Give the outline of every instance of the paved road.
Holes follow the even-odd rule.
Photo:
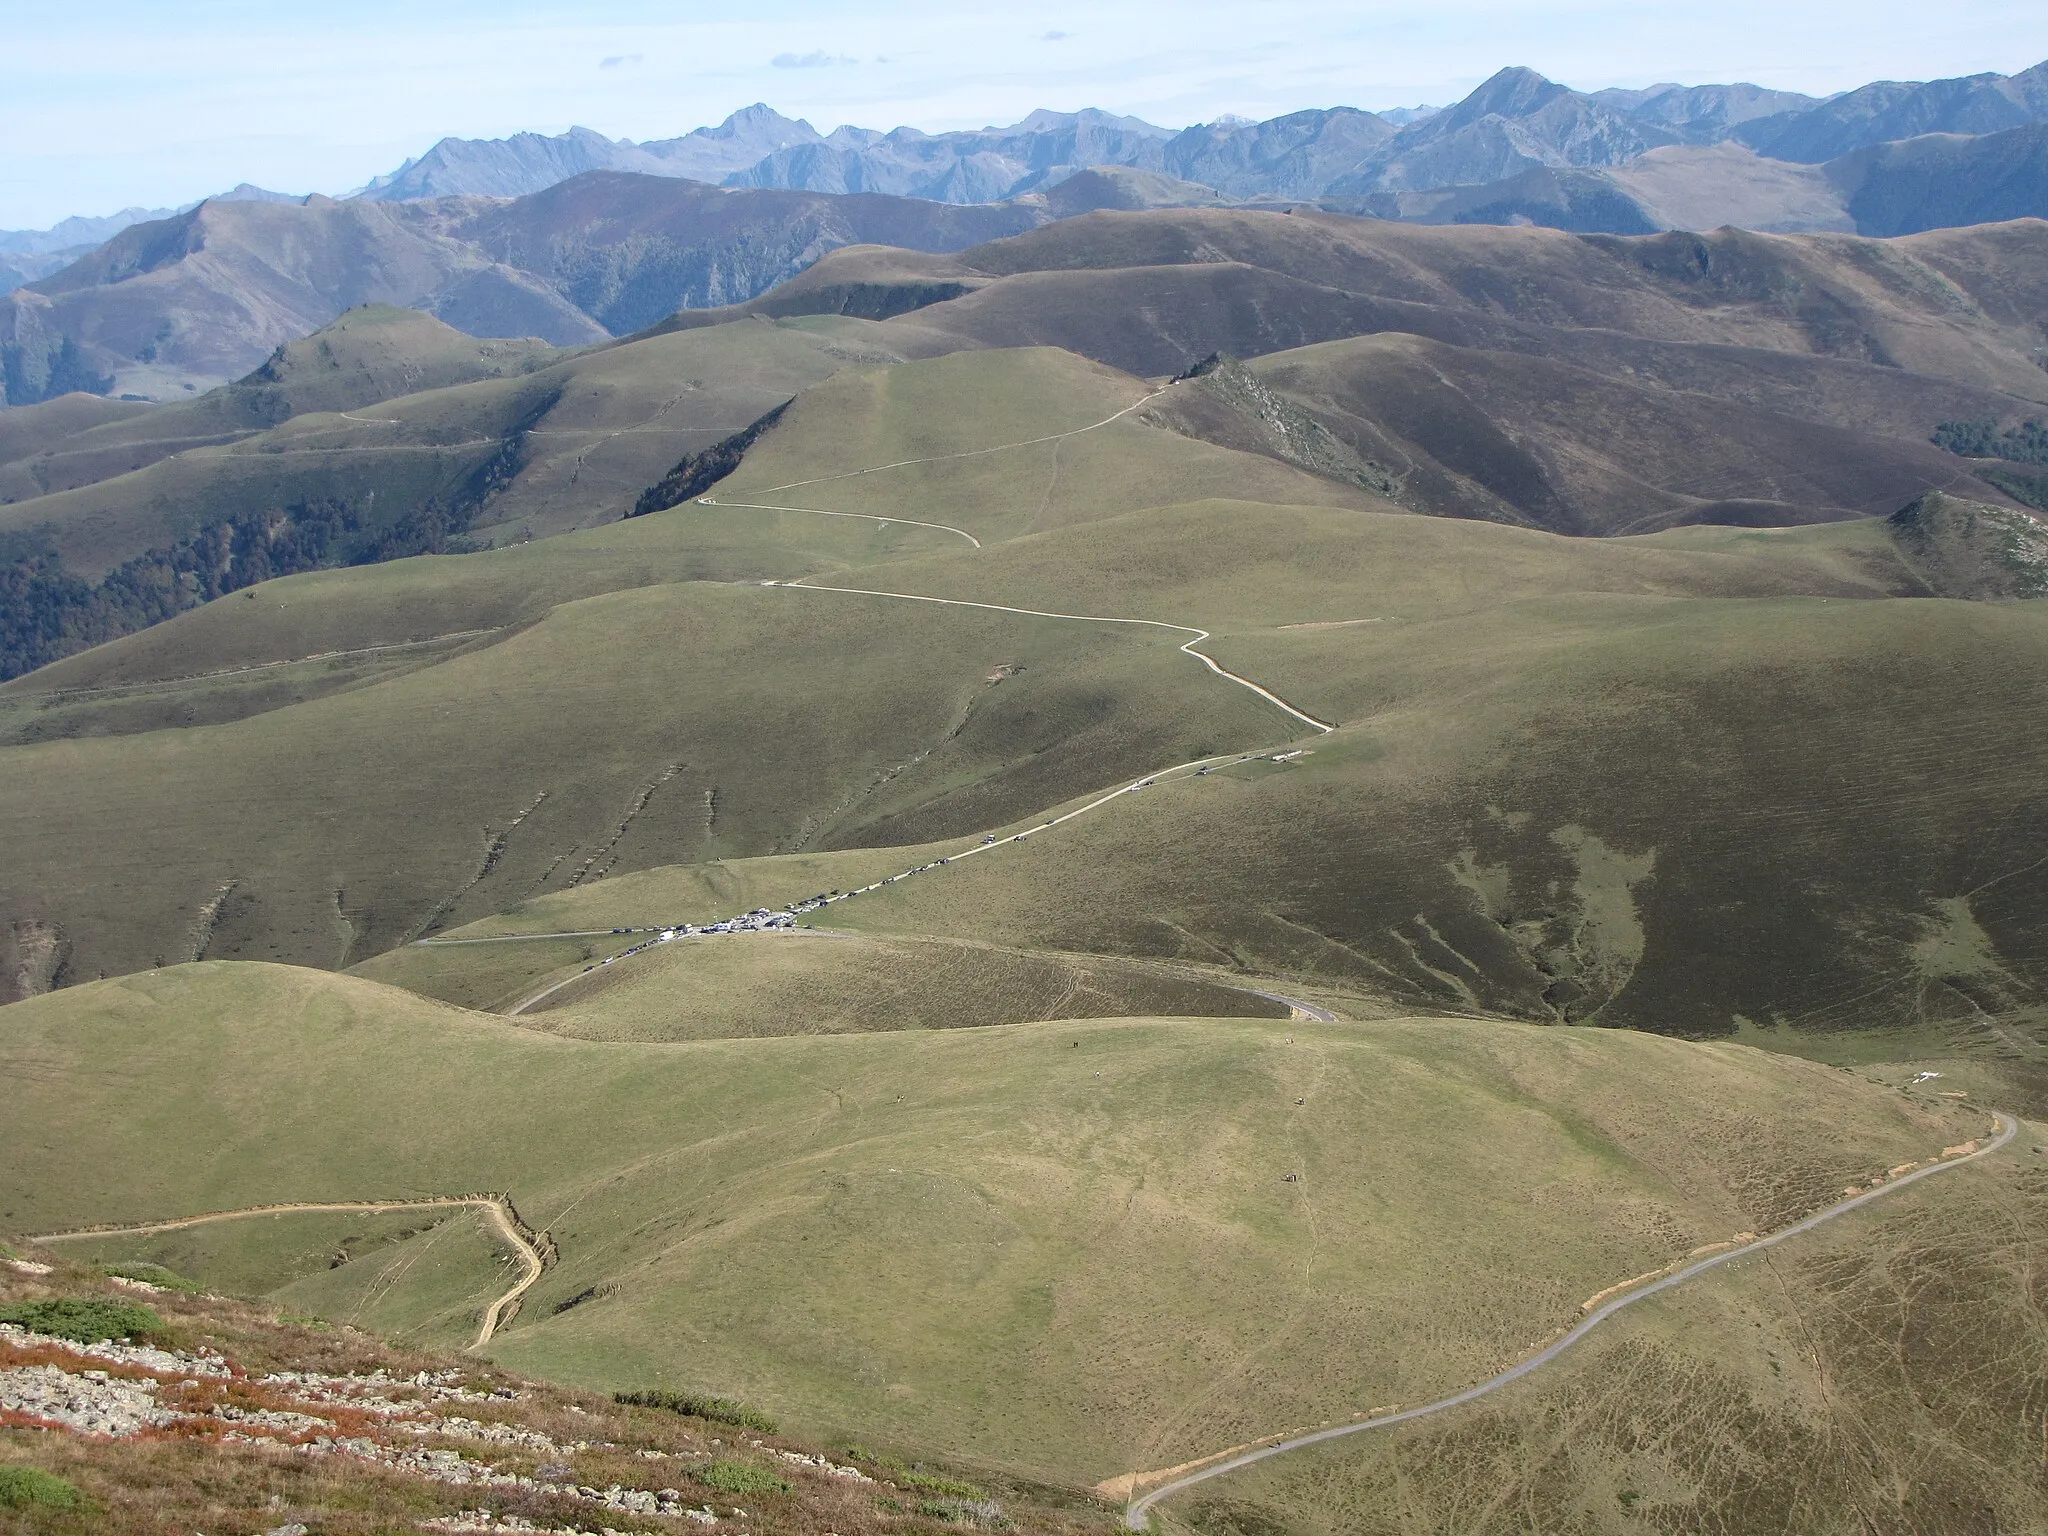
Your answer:
[[[297,1213],[345,1213],[398,1211],[416,1209],[474,1208],[486,1212],[502,1236],[520,1258],[522,1273],[514,1285],[490,1304],[481,1318],[478,1335],[471,1348],[482,1348],[492,1337],[510,1309],[540,1277],[545,1268],[540,1255],[521,1233],[507,1202],[498,1198],[449,1196],[407,1201],[334,1202],[292,1202],[257,1206],[131,1226],[99,1226],[31,1236],[28,1241],[44,1244],[84,1238],[151,1234],[185,1229],[217,1222],[258,1216]]]
[[[1775,1233],[1692,1264],[1599,1307],[1551,1345],[1484,1382],[1437,1401],[1378,1418],[1299,1435],[1218,1462],[1171,1481],[1130,1502],[1124,1524],[1134,1531],[1148,1530],[1150,1510],[1162,1500],[1202,1482],[1304,1447],[1434,1415],[1484,1397],[1535,1371],[1581,1341],[1600,1324],[1634,1304],[1685,1283],[1710,1270],[1791,1239],[1924,1178],[1942,1174],[2000,1151],[2017,1135],[2020,1122],[2001,1113],[1995,1113],[1995,1137],[1977,1151],[1906,1174],[1815,1213]]]
[[[1250,987],[1238,986],[1231,989],[1286,1005],[1308,1021],[1328,1024],[1338,1022],[1337,1015],[1325,1008],[1300,999],[1270,991]]]

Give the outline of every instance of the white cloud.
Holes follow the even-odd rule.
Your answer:
[[[770,62],[773,67],[780,69],[809,69],[851,64],[856,62],[853,58],[841,55],[834,55],[821,50],[801,55],[787,52],[776,55]]]

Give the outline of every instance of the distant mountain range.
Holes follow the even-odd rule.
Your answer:
[[[1930,82],[1878,82],[1827,100],[1745,84],[1578,92],[1522,67],[1505,68],[1451,108],[1375,113],[1346,107],[1300,112],[1258,123],[1226,119],[1177,131],[1101,111],[1038,112],[1009,127],[936,134],[840,127],[828,135],[758,104],[680,138],[635,144],[577,128],[556,137],[525,134],[502,140],[444,139],[418,159],[363,189],[362,196],[388,201],[468,194],[517,197],[591,170],[621,170],[747,186],[837,193],[868,191],[962,203],[996,201],[1040,190],[1084,167],[1114,165],[1159,172],[1243,199],[1296,199],[1428,191],[1497,182],[1540,168],[1618,168],[1658,148],[1738,143],[1765,158],[1816,165],[1883,143],[1928,134],[1991,134],[2048,121],[2048,63],[2014,76],[1987,74]]]
[[[1897,140],[1932,134],[1991,135],[2048,121],[2048,62],[2011,77],[1991,73],[1929,82],[1878,82],[1826,99],[1746,84],[1686,86],[1674,83],[1582,93],[1521,67],[1505,68],[1456,105],[1371,112],[1347,107],[1301,111],[1258,123],[1230,117],[1177,130],[1101,111],[1035,112],[1014,125],[934,134],[843,126],[827,134],[760,103],[676,138],[635,143],[577,127],[557,136],[523,133],[504,139],[448,138],[346,197],[387,203],[455,196],[519,197],[593,171],[621,171],[724,185],[833,193],[874,192],[957,203],[994,202],[1045,189],[1081,169],[1111,165],[1158,172],[1244,200],[1413,193],[1497,183],[1539,169],[1623,167],[1660,148],[1738,144],[1767,159],[1814,166]],[[0,260],[83,250],[129,226],[188,210],[131,208],[104,218],[72,218],[46,231],[0,231]],[[286,196],[245,185],[221,197],[277,200]]]
[[[139,224],[170,218],[200,205],[191,203],[182,209],[129,207],[109,216],[68,218],[45,230],[0,231],[0,293],[62,269],[125,229]],[[260,201],[295,202],[304,200],[244,183],[208,201]]]
[[[359,195],[389,201],[453,195],[521,196],[594,169],[622,170],[744,187],[835,193],[871,192],[957,203],[988,203],[1043,193],[1085,168],[1118,167],[1173,178],[1203,196],[1239,202],[1308,202],[1337,210],[1421,222],[1531,222],[1585,232],[1639,233],[1731,223],[1768,231],[1835,230],[1887,235],[1974,221],[2048,214],[2048,168],[2036,130],[2048,123],[2048,63],[2009,77],[1993,73],[1929,82],[1877,82],[1827,100],[1743,83],[1578,92],[1522,67],[1503,69],[1455,106],[1376,113],[1345,107],[1297,112],[1259,123],[1227,118],[1177,131],[1099,111],[1037,112],[1011,127],[937,134],[842,127],[827,135],[760,104],[681,138],[633,145],[585,130],[491,141],[448,139]]]
[[[785,190],[723,190],[692,180],[595,171],[517,199],[463,197],[389,203],[361,200],[212,200],[169,218],[131,226],[58,272],[0,297],[0,384],[7,404],[21,406],[75,390],[174,400],[247,373],[280,345],[308,334],[360,303],[384,303],[423,310],[476,337],[535,337],[563,347],[597,342],[647,326],[678,310],[744,302],[848,244],[874,243],[934,252],[955,251],[1036,227],[1057,215],[1042,199],[976,207],[873,195],[845,197]],[[1076,192],[1102,181],[1093,204],[1118,203],[1112,177],[1077,178]]]
[[[1102,111],[1038,112],[1008,127],[936,134],[840,127],[827,135],[760,104],[675,139],[632,144],[586,130],[494,140],[449,139],[344,199],[289,196],[246,185],[184,210],[138,209],[0,238],[0,399],[22,405],[73,389],[171,398],[243,374],[273,349],[365,301],[418,307],[478,336],[533,335],[563,346],[631,333],[679,309],[743,303],[846,243],[882,243],[944,253],[1091,210],[1227,204],[1297,206],[1426,224],[1538,224],[1580,233],[1639,234],[1730,225],[1766,232],[1839,231],[1881,236],[2048,214],[2048,63],[2011,76],[1988,74],[1924,83],[1881,82],[1826,100],[1744,84],[1578,92],[1522,67],[1504,69],[1454,106],[1376,113],[1342,106],[1255,122],[1226,118],[1176,131]]]

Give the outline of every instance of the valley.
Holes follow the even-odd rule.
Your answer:
[[[254,372],[170,405],[66,396],[1,412],[0,1067],[0,1302],[151,1294],[176,1316],[141,1394],[198,1404],[205,1347],[278,1360],[405,1358],[420,1399],[334,1461],[378,1490],[300,1498],[316,1528],[928,1533],[970,1527],[1069,1532],[1984,1531],[2038,1524],[2048,1169],[2047,532],[2026,499],[2041,413],[2048,225],[2032,219],[1915,234],[1587,233],[1208,206],[1083,211],[938,247],[847,243],[759,291],[602,330],[485,340],[398,301],[311,317]],[[204,1404],[87,1442],[36,1407],[88,1357],[10,1321],[0,1339],[0,1467],[56,1465],[137,1532],[173,1529],[103,1478],[197,1477],[181,1456],[235,1419]],[[327,1405],[271,1382],[232,1464],[274,1494]],[[438,1382],[512,1416],[494,1431],[432,1416]],[[268,1518],[227,1494],[178,1521]],[[451,1442],[408,1460],[393,1432]]]

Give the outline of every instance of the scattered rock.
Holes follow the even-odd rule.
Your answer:
[[[53,1365],[32,1365],[0,1371],[0,1409],[15,1411],[86,1434],[124,1436],[177,1421],[182,1416],[156,1400],[157,1382],[110,1378],[104,1372],[72,1373]]]

